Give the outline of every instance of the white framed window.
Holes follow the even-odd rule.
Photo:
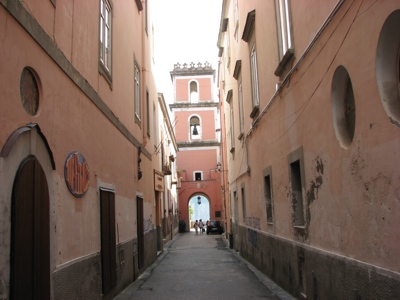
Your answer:
[[[256,48],[256,44],[254,43],[251,50],[251,56],[250,58],[251,62],[250,66],[251,72],[252,95],[252,101],[253,109],[259,107],[259,100],[258,79],[257,61]]]
[[[199,181],[203,180],[203,171],[194,171],[193,174],[194,181]]]
[[[140,93],[141,95],[140,86],[141,81],[140,78],[140,68],[139,66],[135,61],[134,66],[134,104],[135,116],[135,120],[139,122],[141,121],[141,100]]]
[[[112,49],[111,44],[112,38],[112,8],[111,4],[109,0],[100,0],[100,60],[100,65],[108,79],[110,80],[112,67],[111,60]]]
[[[227,94],[226,101],[229,105],[230,115],[230,133],[231,147],[230,152],[233,153],[235,149],[235,144],[234,121],[234,110],[232,98],[233,91],[232,90],[229,90]]]
[[[229,22],[227,22],[227,28],[224,35],[225,45],[226,53],[225,58],[226,56],[226,66],[229,70],[231,57],[230,44],[230,37]]]
[[[289,0],[276,0],[278,13],[279,30],[281,42],[281,60],[288,50],[292,48],[292,41],[291,24],[291,20],[289,8]]]
[[[243,100],[242,83],[242,79],[240,75],[238,82],[238,93],[239,111],[240,130],[239,140],[240,139],[241,139],[244,134],[244,119]]]
[[[238,37],[239,20],[238,1],[239,0],[234,0],[234,32],[235,38],[237,41]]]

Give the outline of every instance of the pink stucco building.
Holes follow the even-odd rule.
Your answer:
[[[152,49],[153,34],[150,1],[118,1],[106,0],[72,1],[0,0],[0,162],[0,299],[110,299],[134,280],[157,259],[157,255],[163,248],[163,240],[172,237],[177,225],[177,212],[165,215],[162,210],[177,207],[176,186],[171,184],[171,175],[164,175],[162,166],[177,150],[170,121],[165,116],[165,104],[158,94],[153,76],[154,60]],[[163,230],[163,224],[169,225],[168,230]],[[173,161],[169,168],[175,169]]]
[[[224,185],[229,188],[231,246],[298,299],[395,299],[400,293],[400,230],[400,163],[400,79],[400,2],[395,0],[383,1],[314,0],[306,1],[223,0],[219,40],[220,64],[218,78],[221,112],[225,117],[225,133],[222,139],[224,163],[228,170]]]

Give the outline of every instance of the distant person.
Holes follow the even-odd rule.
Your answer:
[[[203,219],[200,219],[199,224],[200,229],[200,233],[203,233],[204,231],[204,224],[202,220]]]
[[[195,228],[196,236],[198,233],[199,224],[198,220],[196,220],[193,227]]]

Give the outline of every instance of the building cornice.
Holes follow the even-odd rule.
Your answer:
[[[215,102],[208,102],[190,103],[178,103],[180,102],[172,104],[169,105],[171,110],[174,109],[185,108],[183,109],[199,108],[208,107],[206,108],[213,107],[219,107],[219,103]]]
[[[199,63],[195,64],[192,62],[189,64],[185,63],[181,65],[180,63],[174,64],[174,69],[170,73],[171,79],[173,82],[173,78],[177,76],[192,76],[207,75],[211,75],[213,76],[213,80],[215,80],[215,71],[212,67],[210,63],[206,62],[203,64],[199,62]]]
[[[209,147],[220,146],[220,142],[219,142],[216,140],[212,140],[210,141],[196,141],[182,142],[178,142],[177,144],[179,149],[183,148],[202,147]]]

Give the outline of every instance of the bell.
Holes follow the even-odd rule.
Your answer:
[[[193,130],[192,135],[198,135],[198,132],[195,124]]]

